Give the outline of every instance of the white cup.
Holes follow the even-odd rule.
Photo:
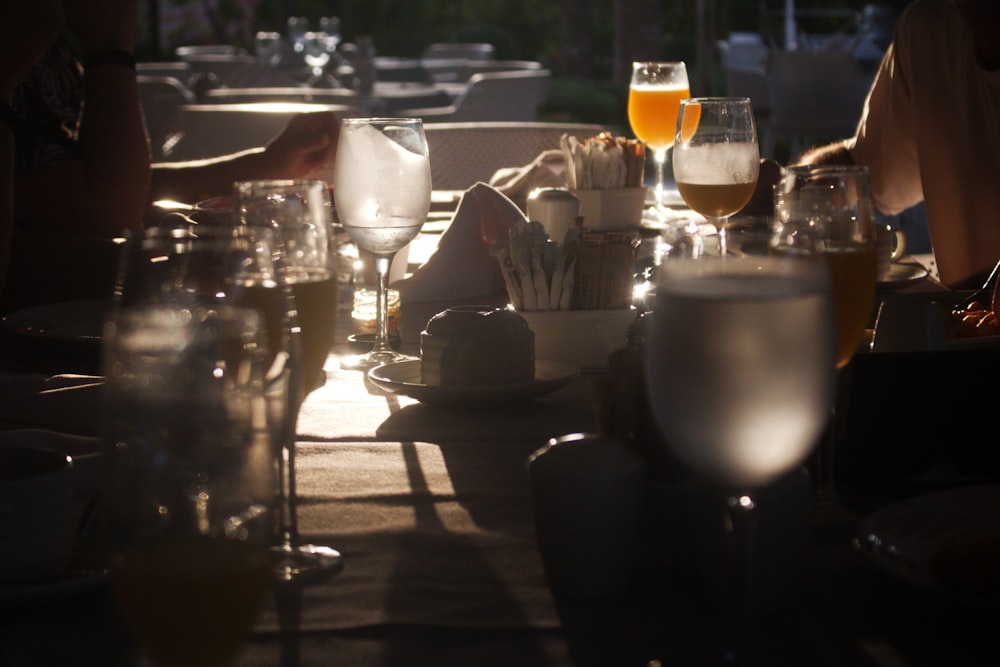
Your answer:
[[[897,261],[905,255],[907,247],[906,236],[903,230],[893,228],[889,225],[878,224],[876,228],[875,241],[876,263],[876,274],[877,280],[882,281],[888,277],[892,263]]]

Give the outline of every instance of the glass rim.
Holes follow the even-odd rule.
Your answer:
[[[851,164],[823,163],[824,164],[801,165],[791,165],[783,167],[783,174],[808,175],[828,173],[832,174],[843,173],[847,173],[870,174],[870,169],[867,165]]]
[[[341,125],[363,125],[379,123],[413,123],[422,124],[424,119],[417,117],[350,117],[341,119]]]
[[[680,104],[685,105],[695,103],[704,105],[715,104],[752,103],[751,98],[744,96],[703,96],[701,97],[691,97],[682,99]]]

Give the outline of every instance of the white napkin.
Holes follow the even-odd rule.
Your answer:
[[[393,283],[393,287],[398,290],[403,301],[445,301],[494,296],[507,292],[497,259],[489,253],[492,243],[497,238],[506,239],[509,229],[517,222],[525,222],[525,215],[508,197],[489,185],[479,182],[464,193],[451,223],[440,239],[438,247],[428,260],[408,278]]]
[[[528,195],[537,188],[550,187],[566,187],[566,160],[562,149],[552,149],[540,153],[529,165],[501,169],[495,172],[489,183],[517,204],[524,210]]]

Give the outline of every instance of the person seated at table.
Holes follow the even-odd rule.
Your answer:
[[[915,0],[902,13],[869,94],[854,137],[810,150],[797,159],[797,164],[854,163],[870,167],[874,203],[881,212],[892,215],[924,201],[935,261],[943,284],[958,289],[979,286],[1000,257],[1000,102],[1000,4],[992,0]],[[775,164],[762,171],[753,208],[765,201],[773,212],[772,185],[778,180]]]
[[[15,132],[14,236],[7,284],[0,301],[0,312],[37,303],[110,295],[117,269],[119,248],[114,239],[144,223],[151,200],[170,199],[189,203],[229,193],[235,180],[301,177],[333,159],[340,122],[333,113],[303,114],[292,119],[264,148],[193,163],[152,164],[139,100],[132,44],[137,23],[137,0],[75,0],[64,4],[69,35],[55,43],[17,88],[13,98]]]
[[[60,0],[36,0],[32,2],[5,2],[0,5],[0,290],[2,290],[7,268],[13,224],[14,174],[14,114],[11,102],[16,86],[35,63],[39,61],[57,39],[65,23],[65,17]]]

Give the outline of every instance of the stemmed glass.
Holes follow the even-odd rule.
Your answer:
[[[775,189],[775,217],[771,242],[771,251],[788,254],[821,254],[827,262],[831,277],[838,337],[838,369],[846,366],[853,356],[871,319],[875,297],[876,275],[874,209],[871,198],[868,168],[856,165],[818,165],[786,168]]]
[[[743,208],[749,201],[756,187],[760,166],[758,142],[754,118],[749,98],[704,97],[682,100],[676,128],[676,139],[673,152],[673,164],[676,183],[679,192],[690,208],[704,216],[717,230],[719,237],[719,254],[725,256],[727,252],[726,225],[729,217]]]
[[[628,117],[633,133],[653,151],[656,168],[656,186],[654,191],[656,211],[661,220],[666,218],[669,211],[664,205],[664,174],[667,152],[674,145],[677,119],[681,100],[691,96],[685,62],[633,62],[628,101]]]
[[[325,82],[325,71],[331,59],[331,52],[329,48],[329,36],[324,32],[317,32],[309,31],[303,35],[303,53],[306,64],[310,66],[312,73],[308,84],[314,86]]]
[[[350,118],[342,120],[334,176],[334,198],[339,219],[350,237],[360,249],[373,253],[376,272],[376,325],[374,346],[370,353],[342,360],[342,368],[364,370],[380,365],[414,358],[393,351],[388,340],[388,311],[387,304],[389,268],[394,255],[417,235],[425,222],[430,207],[431,179],[427,144],[421,119],[412,118]]]
[[[801,464],[816,444],[828,420],[835,382],[835,339],[829,279],[824,263],[813,258],[750,255],[728,257],[672,258],[661,265],[646,346],[647,380],[650,405],[665,442],[676,457],[694,473],[724,488],[726,503],[722,524],[735,548],[736,587],[731,593],[738,621],[731,649],[747,658],[752,574],[750,567],[755,525],[755,492]]]
[[[264,413],[263,385],[266,357],[258,314],[251,309],[192,304],[186,307],[175,305],[144,305],[120,310],[106,328],[103,343],[103,362],[106,376],[105,427],[107,468],[102,500],[111,542],[110,581],[120,610],[147,656],[160,667],[227,665],[244,644],[271,583],[269,548],[274,534],[272,503],[274,480]]]
[[[301,403],[307,395],[325,382],[324,364],[332,346],[338,305],[331,227],[332,221],[328,187],[323,181],[266,180],[235,183],[233,205],[238,220],[249,229],[273,234],[274,281],[262,281],[243,292],[244,298],[263,312],[269,331],[292,340],[290,375],[280,384],[274,383],[272,419],[275,425],[276,453],[282,503],[279,543],[274,549],[276,574],[280,580],[290,581],[321,576],[338,570],[342,563],[341,553],[327,546],[300,543],[298,531],[295,462],[296,423]]]

